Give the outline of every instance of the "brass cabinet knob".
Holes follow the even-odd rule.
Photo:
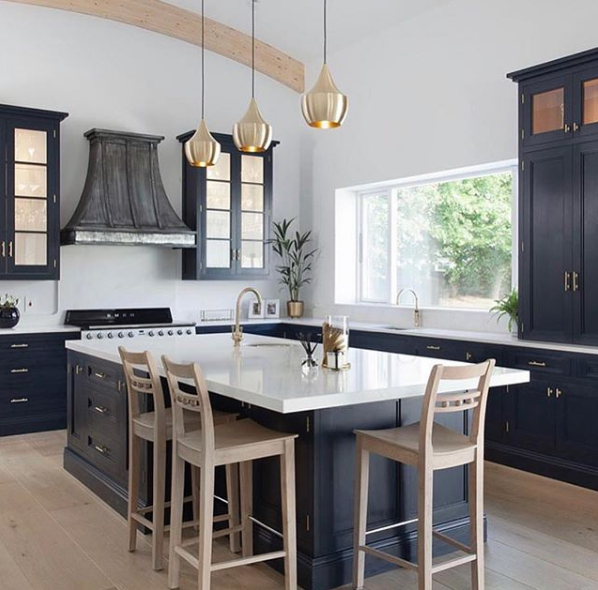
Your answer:
[[[571,127],[567,124],[565,124],[564,127],[564,131],[565,133],[569,133],[571,131]]]
[[[547,388],[547,397],[551,397],[554,392],[552,388],[548,387],[550,388]]]
[[[575,122],[573,124],[573,131],[576,132],[580,130],[580,126]]]

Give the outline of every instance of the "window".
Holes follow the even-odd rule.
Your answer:
[[[411,288],[417,292],[422,306],[447,308],[486,309],[512,289],[513,271],[513,207],[516,170],[514,166],[503,166],[472,175],[448,176],[425,181],[391,185],[358,194],[359,218],[359,298],[362,302],[394,303],[400,288]]]

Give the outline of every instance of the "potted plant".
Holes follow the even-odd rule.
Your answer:
[[[293,236],[291,228],[295,218],[288,220],[284,219],[280,222],[273,222],[274,237],[270,242],[274,251],[281,258],[281,264],[275,267],[280,276],[279,283],[283,284],[288,291],[287,312],[290,318],[302,318],[304,311],[304,303],[300,298],[300,289],[311,282],[310,273],[312,269],[312,263],[317,250],[309,248],[312,241],[310,230],[302,234],[297,230]]]
[[[20,313],[17,307],[19,300],[11,295],[7,294],[3,297],[0,297],[0,329],[7,329],[14,328],[18,323],[20,319]]]
[[[495,305],[489,311],[497,316],[497,321],[500,321],[504,316],[508,316],[508,328],[512,333],[517,331],[519,321],[518,316],[518,307],[519,309],[518,294],[514,289],[512,292],[506,295],[501,299],[495,300]]]

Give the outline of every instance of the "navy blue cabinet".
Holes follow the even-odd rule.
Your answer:
[[[65,340],[80,337],[76,334],[50,334],[36,335],[16,333],[0,336],[0,436],[64,428],[66,424],[66,393],[67,385]]]

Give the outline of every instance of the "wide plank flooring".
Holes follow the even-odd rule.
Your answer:
[[[139,552],[128,554],[125,521],[62,469],[62,453],[65,443],[64,432],[54,432],[0,438],[0,590],[163,590],[167,588],[165,572],[152,572],[150,565],[150,545],[140,535]],[[598,493],[489,463],[486,467],[486,504],[489,521],[489,541],[486,548],[486,590],[598,590]],[[284,588],[282,577],[263,564],[213,574],[213,590],[274,590]],[[394,570],[367,580],[367,590],[417,589],[415,574],[404,570]],[[434,589],[469,590],[469,566],[436,575]],[[185,565],[181,590],[197,589],[193,570]],[[228,553],[224,542],[215,544],[215,559],[225,559]]]

